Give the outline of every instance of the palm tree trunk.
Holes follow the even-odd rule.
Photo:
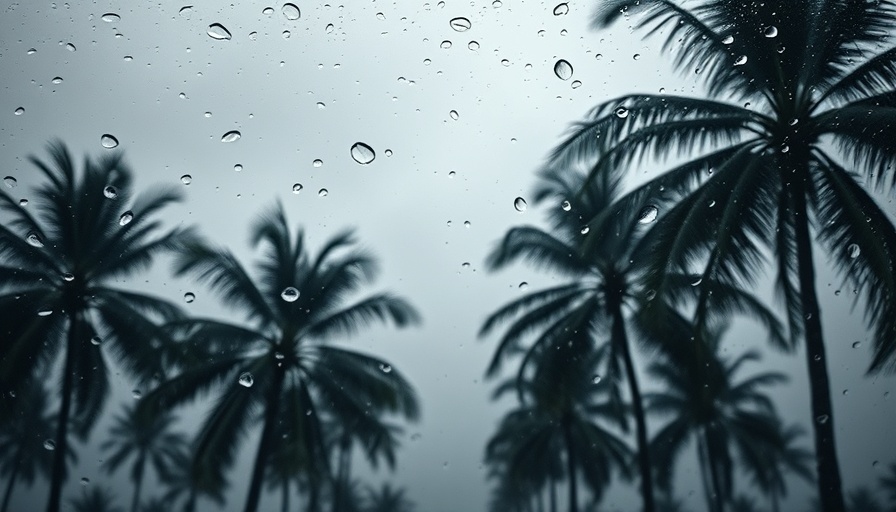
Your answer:
[[[798,188],[790,191],[794,207],[797,262],[801,304],[804,322],[805,347],[810,383],[811,406],[815,439],[815,447],[819,495],[821,500],[822,512],[845,512],[840,472],[835,443],[833,412],[820,314],[815,285],[815,276],[805,192]]]
[[[568,492],[569,490],[569,512],[577,512],[578,508],[577,497],[577,487],[575,451],[573,444],[573,440],[570,414],[568,413],[562,418],[562,427],[564,442],[567,454],[567,468],[569,483]]]
[[[707,510],[711,512],[718,512],[713,496],[713,483],[710,474],[710,467],[711,463],[709,457],[704,435],[699,431],[696,436],[697,437],[698,459],[705,497],[707,505]]]
[[[550,483],[550,512],[557,512],[557,499],[556,480],[551,476]]]
[[[284,477],[282,488],[282,512],[288,512],[290,503],[289,492],[289,479]]]
[[[78,333],[80,326],[79,313],[72,311],[70,318],[65,349],[65,363],[63,369],[63,377],[60,408],[57,417],[57,426],[51,476],[51,484],[47,508],[47,512],[59,512],[60,508],[62,489],[66,475],[66,460],[68,449],[67,441],[69,420],[71,411],[74,363],[74,357],[77,349]]]
[[[646,420],[643,402],[628,340],[621,308],[621,303],[618,299],[611,304],[613,321],[612,328],[612,338],[622,353],[630,395],[632,399],[636,426],[637,450],[637,457],[640,474],[640,485],[644,512],[655,512],[655,501],[653,493],[653,479],[647,434]]]
[[[244,510],[244,512],[256,512],[259,504],[266,466],[267,458],[270,451],[274,429],[279,413],[280,397],[284,373],[281,368],[275,368],[273,380],[269,389],[266,401],[264,424],[254,464],[252,476]]]
[[[724,512],[727,500],[725,490],[724,492],[719,473],[719,467],[717,463],[718,457],[712,447],[713,445],[706,438],[707,436],[704,429],[704,434],[706,450],[708,461],[709,472],[713,489],[713,493],[715,508],[716,512]]]
[[[0,512],[7,512],[13,489],[19,473],[19,463],[21,456],[21,452],[20,450],[15,459],[15,461],[4,495],[2,506],[0,506]]]
[[[335,489],[332,506],[332,512],[341,512],[343,506],[345,491],[346,493],[349,477],[349,461],[351,442],[348,429],[344,428],[343,432],[340,439],[338,456],[338,464]]]
[[[320,497],[320,484],[319,480],[316,476],[312,476],[310,480],[309,501],[308,500],[307,512],[318,512],[320,509],[320,503],[319,505]]]
[[[196,508],[196,504],[197,498],[195,490],[191,489],[189,493],[188,498],[185,504],[184,511],[187,512],[195,512]]]
[[[143,475],[144,467],[144,460],[142,456],[137,462],[138,465],[135,477],[135,487],[131,507],[131,512],[138,512],[139,505],[140,501],[140,497],[142,486]]]
[[[777,491],[773,490],[771,494],[771,500],[772,512],[780,512],[780,505],[779,501],[780,499]]]

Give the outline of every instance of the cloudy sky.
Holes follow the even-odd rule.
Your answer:
[[[167,211],[169,224],[199,225],[208,238],[228,246],[248,262],[248,226],[260,211],[281,200],[293,224],[303,226],[313,246],[345,227],[356,227],[363,246],[379,256],[383,272],[374,287],[404,295],[422,311],[424,325],[401,332],[380,328],[346,343],[388,358],[415,383],[423,403],[423,421],[408,428],[395,474],[358,472],[373,482],[386,478],[405,486],[421,512],[484,511],[489,489],[482,463],[483,445],[507,405],[489,402],[492,384],[482,379],[495,339],[479,340],[475,336],[486,314],[518,295],[521,280],[537,288],[555,279],[520,266],[494,275],[484,271],[484,257],[510,225],[543,222],[545,208],[514,209],[514,198],[530,193],[536,171],[570,124],[599,102],[630,91],[701,94],[696,78],[674,73],[657,40],[643,42],[626,19],[613,30],[593,31],[588,22],[595,2],[573,1],[555,15],[556,1],[365,1],[321,4],[298,0],[299,19],[276,3],[157,0],[153,2],[0,2],[0,172],[19,181],[14,193],[27,199],[35,172],[25,157],[43,153],[47,141],[58,136],[78,155],[124,150],[142,185],[166,183],[183,187],[187,201]],[[852,293],[827,271],[821,255],[819,288],[829,346],[839,446],[847,488],[873,481],[896,455],[891,433],[896,417],[893,377],[863,377],[870,354],[860,313],[850,314]],[[788,421],[810,424],[803,356],[766,352],[766,367],[789,372],[793,382],[774,393]],[[197,295],[189,311],[210,316],[223,313],[213,295],[171,276],[165,264],[148,274],[123,285],[145,288],[178,302],[187,291]],[[111,478],[99,471],[99,445],[108,426],[100,424],[82,455],[66,493],[76,495],[80,476],[114,488],[124,504],[131,492],[123,474]],[[681,465],[678,492],[696,510],[702,510],[702,492],[691,464]],[[757,328],[741,321],[730,334],[729,353],[759,345]],[[610,510],[634,511],[637,501],[631,486],[616,485],[605,501]],[[359,141],[374,149],[375,160],[363,166],[352,159],[350,148]],[[25,510],[30,500],[42,503],[46,485],[18,493],[15,505]],[[110,413],[131,398],[132,384],[123,375]],[[573,75],[562,81],[553,70],[559,58],[570,62]],[[803,509],[810,487],[797,485],[791,499]],[[231,492],[231,505],[241,503],[246,490],[239,484]],[[199,411],[185,410],[185,430],[200,419]],[[104,133],[116,137],[119,146],[108,150],[101,145]],[[235,472],[247,474],[251,458],[248,451]],[[467,18],[470,28],[459,32],[450,20]],[[233,130],[242,135],[234,142],[221,142]]]

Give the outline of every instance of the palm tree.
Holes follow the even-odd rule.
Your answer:
[[[321,421],[328,419],[355,426],[353,433],[364,445],[386,435],[376,414],[396,414],[412,420],[420,413],[414,389],[403,376],[384,360],[325,343],[334,336],[354,334],[374,321],[391,321],[399,328],[418,321],[418,315],[406,301],[384,292],[345,306],[348,295],[373,278],[377,266],[371,256],[356,250],[337,256],[354,245],[351,233],[343,233],[329,240],[315,258],[307,251],[302,230],[292,235],[281,205],[258,220],[252,230],[252,246],[266,249],[254,281],[231,252],[198,242],[187,247],[177,260],[177,275],[190,274],[219,294],[228,306],[241,308],[247,319],[240,324],[208,319],[186,319],[168,325],[177,340],[169,352],[181,371],[148,394],[139,405],[147,415],[162,408],[176,406],[216,387],[220,395],[198,433],[193,470],[213,480],[222,480],[224,471],[232,465],[240,442],[259,415],[262,431],[249,484],[245,512],[257,510],[269,455],[281,441],[274,438],[278,423],[303,444],[313,469],[312,475],[329,474]]]
[[[389,424],[380,417],[375,416],[365,419],[365,425],[358,425],[357,421],[349,418],[349,423],[335,422],[327,430],[333,434],[332,446],[331,450],[336,460],[336,472],[333,483],[332,512],[344,512],[343,497],[350,498],[352,488],[351,466],[352,454],[355,444],[360,444],[365,456],[372,467],[376,468],[382,458],[390,468],[394,470],[396,451],[399,445],[398,438],[401,430],[398,426]],[[363,428],[372,433],[375,427],[376,435],[368,435],[362,437],[355,435],[359,428]]]
[[[193,472],[191,467],[193,458],[192,454],[186,448],[182,448],[176,452],[173,462],[159,475],[161,482],[166,489],[162,497],[163,501],[171,508],[173,504],[183,499],[183,506],[180,510],[184,512],[195,512],[198,498],[203,495],[215,502],[219,509],[223,508],[225,504],[224,492],[228,486],[226,480],[216,480],[205,475],[198,475]],[[218,486],[207,486],[210,481]]]
[[[364,508],[364,512],[414,512],[415,508],[414,504],[405,496],[405,490],[401,488],[395,489],[388,483],[383,483],[379,489],[371,487],[368,490],[367,504]]]
[[[744,468],[752,475],[754,483],[771,499],[771,511],[779,512],[781,499],[787,496],[787,478],[790,472],[797,475],[807,482],[813,482],[815,478],[811,465],[813,455],[811,451],[795,444],[806,432],[798,425],[785,426],[780,423],[777,425],[779,445],[770,447],[763,451],[755,453],[758,459]]]
[[[160,498],[153,498],[143,504],[140,508],[140,512],[170,512],[170,505]]]
[[[123,509],[115,504],[115,498],[113,493],[107,489],[94,487],[89,491],[85,489],[79,497],[71,499],[70,503],[74,512],[123,512]]]
[[[126,405],[123,413],[115,418],[115,422],[110,429],[108,439],[100,445],[103,451],[113,451],[103,465],[108,473],[115,473],[120,466],[132,458],[130,477],[134,484],[134,491],[130,512],[138,512],[142,485],[147,464],[151,465],[158,475],[169,474],[173,465],[177,463],[179,454],[186,444],[186,438],[183,434],[170,432],[171,425],[176,422],[175,416],[169,413],[157,414],[148,422],[137,416],[135,405]]]
[[[113,283],[138,271],[144,271],[158,253],[174,248],[190,234],[181,228],[159,234],[160,222],[154,218],[158,211],[181,197],[174,189],[159,188],[132,198],[131,173],[118,152],[96,160],[85,159],[82,170],[78,171],[67,149],[59,142],[49,147],[50,163],[31,157],[45,182],[34,191],[34,200],[26,207],[0,190],[0,207],[11,219],[0,227],[0,316],[2,347],[0,363],[0,387],[16,391],[31,378],[49,370],[57,358],[62,357],[62,379],[51,480],[47,511],[58,512],[66,471],[69,428],[75,421],[77,434],[87,435],[110,392],[104,352],[111,351],[125,370],[136,378],[148,380],[162,371],[152,346],[163,335],[153,320],[179,317],[179,308],[165,301],[134,290],[115,287]],[[2,407],[12,407],[5,394]]]
[[[619,174],[633,162],[695,155],[635,191],[639,201],[646,192],[662,208],[670,198],[678,202],[661,216],[643,248],[653,257],[651,286],[662,295],[665,275],[681,271],[702,260],[704,278],[732,283],[755,279],[764,260],[761,245],[774,250],[778,288],[790,320],[792,343],[804,338],[810,382],[818,482],[824,512],[843,512],[844,504],[835,443],[829,381],[815,281],[812,235],[825,247],[836,268],[864,294],[865,316],[875,341],[872,372],[896,364],[896,280],[890,262],[896,258],[896,229],[863,185],[880,190],[893,184],[889,169],[896,157],[894,113],[896,105],[896,49],[878,50],[889,33],[896,10],[894,3],[845,0],[738,2],[727,0],[696,0],[684,6],[673,0],[604,0],[594,23],[602,28],[632,14],[644,13],[637,26],[666,34],[665,48],[676,47],[674,65],[681,70],[701,74],[708,99],[658,94],[630,94],[600,104],[555,151],[551,166],[567,166],[584,159],[592,164],[592,177]],[[697,320],[708,308],[700,306]]]
[[[888,505],[892,510],[896,510],[896,463],[891,463],[886,474],[880,478],[880,485],[887,494]]]
[[[725,328],[719,328],[694,340],[692,357],[679,359],[665,358],[651,364],[649,371],[659,382],[662,390],[645,395],[648,410],[659,415],[670,416],[671,420],[659,429],[652,441],[659,485],[666,489],[670,488],[676,459],[690,440],[695,439],[709,511],[723,512],[732,495],[735,451],[743,464],[754,473],[764,471],[764,466],[750,467],[764,462],[760,455],[780,446],[778,420],[771,399],[761,388],[787,381],[783,373],[763,372],[737,382],[734,377],[744,364],[760,360],[758,354],[750,351],[729,362],[719,356],[721,334]]]
[[[51,454],[44,448],[44,443],[53,436],[52,428],[53,420],[48,411],[49,406],[47,392],[43,385],[36,382],[26,387],[16,410],[6,413],[0,425],[0,474],[8,478],[0,512],[6,512],[8,508],[15,484],[20,480],[30,486],[37,476],[50,476],[52,459]]]
[[[860,487],[853,490],[848,493],[847,508],[848,512],[884,512],[884,508],[881,506],[873,492],[868,487]]]

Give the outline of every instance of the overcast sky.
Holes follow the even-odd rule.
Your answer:
[[[476,340],[476,333],[486,314],[520,294],[521,280],[537,288],[555,279],[520,266],[497,274],[487,274],[482,261],[509,226],[544,221],[543,209],[514,210],[514,198],[530,193],[536,171],[570,124],[598,102],[627,92],[701,94],[697,80],[673,73],[657,39],[645,42],[624,23],[607,32],[588,28],[594,2],[572,1],[566,15],[554,15],[555,1],[360,1],[320,4],[300,0],[301,18],[289,21],[277,3],[194,1],[190,10],[185,2],[50,2],[0,3],[0,173],[17,178],[15,193],[27,199],[35,170],[25,161],[28,154],[44,155],[46,141],[58,136],[78,155],[124,150],[141,186],[163,182],[182,186],[188,201],[166,211],[169,224],[198,224],[209,239],[228,246],[248,262],[248,225],[264,209],[281,200],[293,224],[304,226],[314,247],[343,227],[356,226],[363,246],[378,255],[383,271],[372,290],[387,289],[407,298],[422,311],[424,325],[403,332],[380,328],[346,343],[389,359],[417,386],[423,405],[423,421],[408,428],[395,474],[357,472],[372,481],[388,478],[405,487],[422,512],[485,511],[489,488],[482,463],[484,443],[507,405],[489,402],[492,385],[481,378],[496,339]],[[819,255],[819,286],[828,344],[842,472],[847,488],[873,481],[896,456],[892,435],[896,414],[893,377],[864,378],[870,352],[860,313],[850,314],[851,290],[835,295],[840,286]],[[789,372],[793,382],[774,391],[785,418],[810,428],[804,357],[766,352],[765,367]],[[189,310],[198,314],[222,314],[217,300],[205,290],[171,278],[166,265],[131,283],[179,302],[187,291],[197,295]],[[106,422],[97,427],[65,492],[75,495],[80,477],[113,487],[124,504],[132,491],[123,474],[110,479],[99,471],[97,447],[108,428]],[[682,464],[677,493],[695,510],[703,510],[702,490],[690,463]],[[756,327],[739,321],[727,340],[729,354],[761,344]],[[608,510],[635,510],[638,504],[632,485],[615,485],[604,502]],[[372,163],[361,166],[351,158],[350,147],[362,141],[377,153]],[[18,492],[15,505],[26,511],[29,498],[41,504],[48,486],[40,482],[31,493]],[[130,398],[133,384],[118,376],[119,390],[108,411],[115,412]],[[565,82],[553,74],[554,63],[561,58],[572,64],[573,76]],[[246,482],[252,455],[246,450],[232,481]],[[810,487],[797,485],[792,506],[804,509]],[[231,39],[216,40],[207,33],[215,22],[230,31]],[[467,17],[472,28],[459,33],[449,22],[455,17]],[[229,505],[241,506],[246,486],[234,486]],[[101,145],[102,134],[113,134],[120,146],[109,151]],[[185,410],[185,428],[199,420],[199,411]],[[223,144],[222,136],[236,129],[242,137]],[[262,508],[280,506],[273,496]]]

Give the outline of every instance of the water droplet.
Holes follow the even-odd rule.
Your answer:
[[[576,80],[571,83],[572,90],[573,89],[577,89],[582,86],[582,82],[578,80]]]
[[[569,62],[563,59],[560,59],[555,63],[554,68],[554,72],[556,76],[562,80],[567,80],[572,77],[573,73],[573,68]]]
[[[629,115],[629,111],[627,108],[620,106],[615,110],[615,114],[618,118],[623,119],[627,118]]]
[[[299,183],[295,183],[292,188],[292,192],[295,194],[299,194],[303,188],[303,185]]]
[[[370,146],[362,142],[357,142],[351,146],[350,152],[353,159],[358,163],[362,165],[370,164],[375,158],[375,152]]]
[[[458,120],[459,119],[459,115],[457,111],[455,110],[451,110],[449,113],[450,117],[454,120]]]
[[[842,395],[847,396],[849,392],[848,389],[844,389],[842,392]]]
[[[468,262],[463,262],[462,264],[462,268],[468,268],[472,265]]]
[[[519,212],[525,212],[527,208],[527,204],[526,200],[521,197],[517,197],[514,201],[514,208]]]
[[[594,384],[598,384],[600,383],[602,379],[600,375],[595,374],[592,378],[592,383]]]
[[[636,52],[633,56],[633,60],[637,60],[636,61],[640,59],[641,55],[637,53]]]
[[[207,33],[211,38],[218,40],[230,40],[232,36],[228,29],[222,25],[218,23],[214,23],[208,26]]]
[[[326,197],[328,194],[328,190],[325,188],[321,188],[318,193],[319,197]]]
[[[745,55],[741,55],[735,60],[734,65],[735,66],[739,66],[743,65],[748,61],[748,57]]]
[[[390,157],[393,155],[393,151],[390,149],[386,149],[384,153],[386,157]]]
[[[139,400],[141,397],[142,399],[142,392],[138,389],[134,389],[133,391],[132,389],[132,394],[133,398]]]
[[[184,174],[186,175],[182,175],[180,179],[183,184],[186,185],[190,185],[192,181],[192,176],[188,174]]]
[[[690,283],[691,286],[694,287],[699,286],[702,282],[702,276],[697,276],[695,280]]]
[[[130,210],[125,212],[120,216],[119,221],[120,226],[124,226],[128,224],[132,221],[134,217],[133,213]]]
[[[321,110],[326,108],[326,104],[322,102],[317,102],[317,104],[316,104],[318,109],[322,109]]]
[[[312,163],[313,167],[318,168],[322,166],[323,165],[323,161],[320,159],[314,159]]]
[[[565,211],[570,211],[571,209],[571,205],[569,201],[564,200],[561,204],[561,208]]]
[[[52,79],[52,83],[55,84],[59,84],[63,82],[63,80],[61,77],[57,76]]]
[[[104,13],[101,18],[103,22],[112,23],[120,21],[120,17],[118,14],[109,12],[111,13]]]
[[[248,38],[253,41],[257,40],[257,32],[255,31],[253,31],[248,34]]]
[[[464,32],[470,29],[472,25],[470,20],[464,17],[457,17],[450,20],[449,24],[451,28],[458,32]]]
[[[569,12],[569,7],[567,3],[561,3],[556,6],[555,6],[553,10],[553,14],[556,16],[565,15]]]
[[[83,477],[80,480],[80,484],[83,486],[87,486],[90,482],[89,478]]]
[[[30,48],[27,52],[28,55],[32,55],[38,51],[34,48]]]
[[[464,227],[466,228],[470,228],[471,226],[471,222],[467,220],[468,221],[464,221]]]
[[[283,39],[289,39],[291,35],[291,32],[288,30],[284,30],[281,35]]]
[[[76,50],[76,46],[72,43],[67,43],[66,45],[66,49],[71,52],[75,52]]]
[[[99,346],[102,342],[102,339],[98,336],[93,336],[90,341],[91,341],[91,344],[95,346]]]
[[[234,169],[235,172],[240,172],[243,170],[243,166],[240,164],[235,164],[233,169]]]
[[[193,6],[191,5],[186,5],[179,9],[179,15],[184,16],[188,16],[191,14]]]
[[[819,355],[815,355],[813,358],[815,362],[820,362],[821,360],[821,356]]]
[[[35,232],[31,232],[26,236],[26,240],[28,244],[34,247],[39,247],[37,248],[44,247],[43,239],[42,241],[41,237]]]
[[[51,451],[55,450],[56,445],[54,441],[52,439],[48,439],[44,441],[43,446],[45,450]]]
[[[274,11],[275,10],[271,7],[265,7],[262,12],[265,15],[269,15],[267,16],[273,15]]]
[[[19,107],[15,109],[14,114],[14,115],[19,116],[24,114],[25,110],[23,107]]]
[[[448,177],[451,178],[452,178],[456,176],[456,171],[452,170],[450,172],[449,170]]]
[[[328,34],[333,32],[335,28],[333,24],[331,23],[332,24],[327,24],[325,28],[325,32],[328,33]]]
[[[643,209],[640,213],[638,221],[639,224],[648,224],[653,222],[657,219],[658,213],[658,207],[650,205]]]
[[[379,366],[380,370],[384,373],[391,373],[392,369],[390,365],[385,363],[381,363]]]
[[[45,317],[49,316],[53,313],[53,309],[45,309],[43,310],[39,310],[36,314],[40,317]]]
[[[829,419],[829,417],[830,416],[822,414],[824,415],[819,415],[816,419],[816,421],[820,424],[826,424]]]
[[[183,297],[185,302],[186,303],[190,303],[194,302],[195,298],[195,294],[190,292],[186,292]]]
[[[24,207],[25,206],[28,204],[28,199],[23,198],[19,200],[19,205]]]
[[[376,14],[376,18],[380,20],[384,20],[386,19],[384,14],[381,12],[377,12]]]
[[[847,249],[848,255],[851,259],[855,259],[856,258],[861,254],[861,250],[859,246],[854,243],[849,245]]]
[[[856,341],[852,343],[852,348],[855,349],[860,348],[862,344],[861,341]]]
[[[281,299],[289,303],[295,302],[300,296],[300,292],[294,287],[290,286],[285,288],[280,295]]]
[[[452,45],[451,41],[447,40],[441,41],[440,48],[445,49],[449,49],[453,46]]]
[[[778,30],[774,25],[767,27],[764,32],[765,37],[769,38],[773,38],[777,36],[778,34]]]
[[[62,277],[65,282],[70,282],[74,281],[75,277],[72,273],[65,272],[67,273],[63,273]]]
[[[289,20],[296,20],[300,18],[301,14],[300,10],[295,4],[289,3],[285,3],[282,7],[281,11],[284,16]]]
[[[254,378],[250,372],[243,372],[238,379],[238,383],[242,386],[248,388],[252,387],[254,383]]]
[[[103,134],[101,137],[101,146],[107,149],[111,149],[117,147],[119,143],[118,139],[114,136],[110,134]]]
[[[525,290],[527,289],[529,285],[526,281],[523,281],[519,283],[518,288],[521,290]]]
[[[237,141],[241,138],[241,132],[235,130],[231,130],[233,131],[229,131],[223,135],[221,141],[225,143],[229,143]]]
[[[3,180],[5,185],[9,188],[14,188],[17,184],[17,179],[11,176],[6,176]]]
[[[585,225],[580,229],[580,233],[583,235],[587,234],[590,230],[589,226]]]
[[[733,43],[734,39],[733,35],[728,35],[723,38],[721,42],[725,45],[729,45]]]
[[[477,41],[473,40],[475,41],[470,41],[467,46],[469,50],[475,51],[479,49],[480,45]]]

